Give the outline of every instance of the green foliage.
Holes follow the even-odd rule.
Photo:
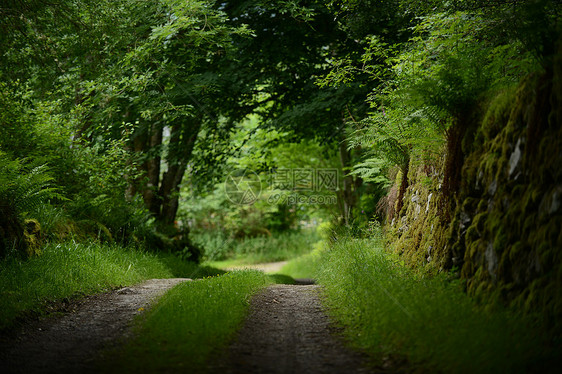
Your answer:
[[[325,241],[320,241],[315,243],[312,251],[301,256],[291,259],[287,264],[283,266],[279,272],[290,276],[296,279],[298,278],[313,279],[317,276],[322,258],[322,253],[325,249],[326,243]]]
[[[42,256],[23,261],[13,258],[0,261],[0,330],[13,325],[18,318],[30,313],[41,313],[48,303],[66,298],[74,298],[98,292],[106,291],[114,287],[128,285],[152,278],[189,277],[193,278],[217,274],[221,271],[205,268],[199,268],[196,264],[180,261],[176,256],[166,255],[158,255],[131,248],[124,248],[117,245],[83,244],[72,242],[66,242],[58,244],[51,243],[44,247]]]
[[[49,173],[45,165],[27,168],[21,160],[13,160],[1,152],[0,154],[0,258],[9,253],[14,252],[21,255],[28,256],[38,253],[38,238],[25,232],[24,221],[25,217],[33,217],[40,206],[48,204],[51,199],[63,200],[64,198],[52,184],[54,179]]]
[[[400,89],[412,90],[414,104],[422,108],[434,108],[450,118],[458,120],[462,116],[466,116],[478,100],[489,88],[515,82],[528,71],[529,61],[532,57],[524,51],[521,44],[511,43],[489,36],[494,25],[493,21],[477,13],[466,13],[459,12],[450,14],[436,14],[425,17],[414,29],[414,35],[405,51],[398,56],[393,68],[396,72]]]
[[[127,242],[139,239],[139,231],[149,232],[150,220],[136,192],[140,192],[151,213],[168,232],[175,219],[178,186],[182,179],[200,124],[209,119],[208,111],[200,104],[216,93],[208,79],[203,77],[213,63],[232,48],[231,37],[235,34],[242,38],[250,33],[244,25],[235,28],[227,25],[224,13],[213,9],[209,1],[182,2],[169,0],[150,2],[133,0],[74,2],[62,0],[47,4],[42,1],[34,1],[19,9],[11,3],[1,9],[7,12],[0,25],[6,31],[1,40],[3,47],[11,52],[1,56],[8,66],[36,53],[40,58],[27,60],[23,67],[14,71],[2,68],[0,72],[5,80],[0,87],[1,124],[0,147],[14,157],[27,156],[35,162],[50,164],[56,181],[72,202],[64,206],[68,219],[77,221],[70,225],[87,234],[97,232],[103,239]],[[44,58],[56,62],[55,66],[43,67]],[[160,162],[169,171],[161,177]],[[160,131],[160,142],[152,140]],[[164,131],[171,131],[171,136],[161,136]]]
[[[2,154],[2,189],[2,199],[10,202],[2,205],[19,215],[24,214],[37,219],[42,227],[42,239],[62,239],[73,237],[77,239],[94,238],[111,241],[128,242],[142,242],[155,235],[152,221],[140,197],[128,194],[134,180],[139,177],[138,161],[127,151],[125,142],[121,140],[100,141],[93,145],[77,141],[74,137],[72,129],[81,119],[79,110],[66,114],[60,103],[47,100],[40,101],[28,99],[26,107],[21,107],[20,117],[11,116],[12,120],[20,118],[20,122],[8,123],[0,134],[2,149],[11,155],[25,154],[25,161],[9,161],[8,155]],[[31,139],[23,144],[16,139]],[[39,167],[29,166],[43,164]]]
[[[29,117],[29,113],[30,97],[31,93],[27,85],[19,81],[9,83],[1,80],[0,85],[0,120],[0,152],[9,153],[12,157],[21,158],[28,156],[28,152],[33,147],[35,136],[33,127]]]
[[[128,192],[131,182],[138,173],[135,161],[129,153],[125,151],[121,142],[112,142],[104,149],[99,146],[87,147],[76,144],[67,165],[72,167],[71,172],[67,174],[65,183],[72,199],[65,207],[71,217],[89,232],[100,235],[103,240],[127,242],[146,239],[145,235],[150,231],[152,220],[141,199],[138,195],[128,196]]]
[[[405,358],[411,366],[431,371],[458,373],[510,371],[519,372],[534,370],[543,359],[556,360],[555,349],[545,351],[543,337],[530,321],[508,310],[489,307],[490,311],[481,310],[462,290],[458,281],[449,279],[445,274],[432,278],[413,272],[402,265],[399,257],[389,255],[383,250],[381,239],[355,239],[341,235],[330,247],[322,251],[315,273],[319,283],[325,287],[327,300],[334,318],[345,326],[347,336],[355,346],[368,352],[379,365],[386,356],[395,359]],[[547,362],[540,367],[545,369],[555,361]]]
[[[37,166],[32,168],[24,166],[23,162],[19,160],[11,160],[5,155],[0,152],[0,204],[6,211],[21,217],[31,214],[42,204],[46,203],[49,199],[65,199],[62,195],[58,193],[56,188],[52,187],[54,178],[50,175],[46,165]]]
[[[190,234],[193,241],[196,245],[203,249],[203,260],[213,261],[224,260],[232,253],[236,242],[235,239],[228,237],[223,231],[213,230],[206,230],[198,232],[191,232]]]
[[[224,245],[230,247],[225,241],[280,233],[298,228],[300,221],[318,220],[329,215],[334,208],[333,204],[318,205],[310,204],[289,204],[286,196],[297,193],[303,196],[318,195],[334,197],[336,191],[296,191],[290,186],[284,189],[274,187],[274,178],[276,170],[283,169],[290,171],[297,169],[319,170],[327,168],[336,169],[338,165],[336,154],[328,145],[323,145],[316,141],[292,139],[288,133],[274,130],[268,130],[261,128],[258,116],[252,116],[243,122],[236,125],[236,131],[231,134],[228,143],[233,151],[222,155],[221,161],[224,167],[216,170],[217,182],[211,192],[204,193],[198,184],[197,176],[190,177],[191,189],[182,191],[185,203],[180,208],[179,215],[184,222],[190,222],[191,227],[199,236],[203,230],[211,230],[216,239],[210,239],[209,250],[206,254],[213,258],[216,247]],[[238,204],[226,190],[233,187],[228,184],[230,176],[229,170],[235,178],[238,171],[245,171],[247,176],[241,183],[248,182],[258,196],[256,201],[251,204]],[[195,160],[201,157],[199,148],[195,148]],[[224,256],[226,250],[218,256]]]
[[[407,29],[409,23],[414,17],[424,15],[429,9],[434,10],[441,2],[441,0],[432,0],[428,1],[414,0],[390,0],[386,1],[370,0],[331,0],[327,2],[328,6],[335,15],[341,27],[352,37],[357,39],[361,39],[369,35],[379,35],[390,41],[396,42],[406,37],[409,33]]]
[[[560,36],[560,22],[562,18],[562,5],[559,1],[541,0],[534,0],[518,1],[513,3],[500,1],[492,2],[485,0],[464,0],[444,3],[445,8],[450,11],[479,12],[494,22],[493,26],[489,35],[496,38],[502,38],[515,41],[523,46],[526,51],[531,52],[538,61],[545,67],[552,63],[552,58],[556,51],[556,45]]]
[[[157,372],[173,372],[187,368],[192,372],[204,372],[210,359],[217,351],[225,348],[246,316],[251,296],[275,280],[257,271],[237,271],[218,277],[180,284],[167,293],[153,309],[138,318],[137,322],[135,338],[123,348],[115,351],[103,366],[104,372],[129,373],[136,373],[140,371]]]
[[[379,38],[370,37],[360,60],[360,67],[354,67],[351,59],[337,60],[332,71],[321,81],[321,85],[345,83],[354,79],[359,74],[366,74],[379,84],[368,98],[373,110],[367,118],[354,124],[348,135],[349,147],[363,146],[375,156],[403,168],[412,159],[421,159],[440,154],[445,136],[449,134],[449,128],[459,122],[466,122],[479,101],[484,98],[488,90],[501,88],[516,82],[534,66],[531,54],[524,51],[522,44],[509,42],[493,35],[495,21],[479,13],[429,13],[418,20],[412,28],[412,35],[408,42],[397,45],[390,45]],[[361,166],[361,175],[368,176],[368,171]]]

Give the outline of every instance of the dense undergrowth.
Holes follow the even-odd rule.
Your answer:
[[[505,309],[499,305],[480,306],[464,293],[461,282],[444,274],[432,277],[405,267],[400,257],[390,254],[383,249],[382,238],[362,239],[340,237],[332,244],[289,263],[282,271],[293,276],[316,277],[325,288],[327,305],[333,318],[345,327],[345,334],[354,346],[367,352],[378,366],[387,361],[407,359],[409,366],[416,370],[435,372],[467,373],[482,372],[544,372],[553,367],[559,342],[552,341],[532,316],[523,316],[511,309]]]
[[[127,373],[150,372],[176,372],[184,370],[191,373],[205,372],[208,361],[214,355],[219,354],[233,336],[245,317],[249,306],[250,297],[260,289],[275,282],[277,278],[268,276],[258,271],[245,270],[185,283],[175,287],[164,296],[153,309],[137,319],[136,336],[122,348],[110,354],[110,358],[103,366],[104,372]]]
[[[31,313],[42,313],[48,303],[67,298],[73,298],[104,291],[120,286],[130,285],[151,278],[187,277],[194,278],[221,273],[220,270],[201,267],[192,262],[181,261],[178,257],[170,254],[157,254],[132,248],[124,248],[117,245],[106,245],[94,243],[87,244],[72,242],[47,244],[42,251],[42,256],[31,258],[25,261],[18,258],[8,258],[0,262],[0,330],[13,325],[18,318],[27,316]]]

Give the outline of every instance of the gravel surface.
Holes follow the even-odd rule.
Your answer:
[[[123,288],[109,293],[88,297],[66,307],[71,311],[63,316],[43,319],[32,323],[10,336],[0,336],[0,373],[87,373],[95,371],[94,360],[98,359],[100,350],[109,347],[125,335],[134,316],[139,313],[158,297],[174,286],[189,279],[177,278],[175,279],[156,279],[147,281],[139,285]]]
[[[226,354],[211,368],[210,372],[255,374],[260,373],[302,373],[313,374],[324,373],[328,374],[343,373],[366,373],[371,372],[364,367],[364,357],[345,348],[340,339],[334,336],[336,331],[330,324],[322,308],[319,298],[320,285],[273,285],[252,299],[251,312],[244,326]]]

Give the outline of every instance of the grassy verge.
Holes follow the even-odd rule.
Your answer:
[[[0,330],[11,326],[18,317],[28,312],[41,312],[47,302],[99,292],[119,286],[129,285],[152,278],[189,277],[194,278],[217,273],[221,271],[208,268],[201,268],[193,263],[185,262],[172,255],[160,255],[111,245],[68,243],[50,244],[45,247],[43,255],[26,261],[8,259],[0,262]]]
[[[206,364],[211,357],[222,350],[239,327],[247,313],[250,297],[260,289],[277,280],[258,271],[245,270],[225,274],[221,276],[184,283],[175,287],[159,300],[158,304],[137,320],[135,337],[122,348],[110,355],[110,359],[103,364],[103,372],[127,373],[150,372],[179,372],[183,371],[193,373],[205,372]]]
[[[304,254],[310,251],[312,247],[319,239],[319,237],[315,230],[301,230],[303,231],[279,233],[269,236],[264,236],[240,239],[234,239],[226,237],[222,232],[206,232],[192,235],[194,242],[204,249],[204,256],[207,261],[228,261],[229,265],[239,265],[271,262],[287,260]]]
[[[319,242],[314,245],[314,249],[308,253],[290,260],[287,264],[282,267],[279,273],[288,275],[294,278],[315,278],[319,270],[321,260],[324,248],[324,242]]]
[[[459,281],[449,279],[445,276],[427,278],[402,266],[399,259],[388,254],[382,248],[380,240],[363,240],[342,237],[306,264],[306,256],[288,265],[287,273],[301,277],[300,270],[312,274],[326,289],[326,301],[334,318],[344,326],[348,338],[354,345],[370,354],[378,364],[390,357],[407,358],[413,370],[458,373],[491,372],[542,372],[556,359],[555,349],[548,347],[531,320],[496,306],[485,309],[476,305],[461,289]]]

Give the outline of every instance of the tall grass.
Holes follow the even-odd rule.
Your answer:
[[[272,283],[273,279],[258,271],[245,270],[231,273],[221,276],[184,283],[175,287],[160,299],[156,306],[149,311],[137,321],[135,338],[130,341],[122,348],[111,353],[108,360],[102,364],[102,372],[128,373],[151,372],[184,372],[195,373],[204,372],[209,359],[224,349],[242,322],[248,310],[250,297],[260,289]]]
[[[314,278],[317,276],[325,247],[325,242],[321,241],[313,244],[313,250],[310,252],[290,260],[287,264],[282,267],[279,273],[288,275],[294,278]]]
[[[406,358],[414,370],[454,373],[542,371],[549,367],[542,361],[553,357],[553,352],[543,352],[545,346],[530,320],[498,306],[485,310],[474,303],[461,289],[459,281],[442,276],[428,278],[401,265],[399,259],[386,253],[381,246],[382,240],[340,237],[328,248],[324,250],[312,265],[299,265],[298,260],[291,275],[298,276],[295,271],[312,271],[325,289],[327,302],[333,317],[345,327],[346,335],[354,345],[370,354],[380,364],[385,357]]]
[[[48,244],[43,250],[43,255],[24,261],[17,259],[7,259],[0,262],[0,329],[10,326],[17,317],[28,311],[40,312],[45,303],[49,301],[98,292],[119,286],[130,285],[150,278],[195,277],[211,274],[217,274],[218,270],[200,268],[195,264],[181,261],[176,257],[169,255],[159,255],[130,248],[126,249],[116,245],[87,244],[67,242],[56,244]]]
[[[281,261],[297,257],[311,251],[312,247],[320,239],[315,230],[300,230],[302,231],[277,233],[271,236],[263,236],[240,239],[236,239],[230,238],[220,231],[212,232],[204,232],[192,235],[194,242],[204,249],[204,258],[208,261],[217,261],[229,259],[238,260],[246,264]]]

